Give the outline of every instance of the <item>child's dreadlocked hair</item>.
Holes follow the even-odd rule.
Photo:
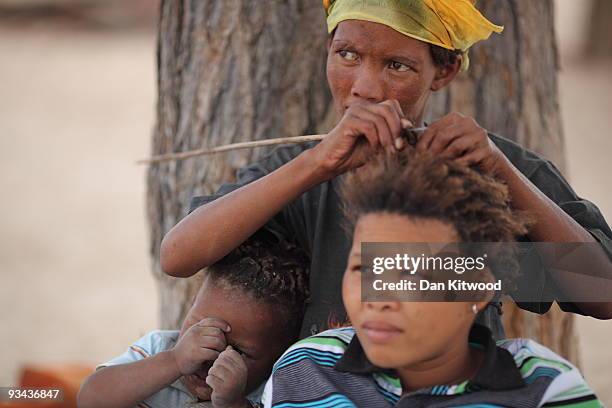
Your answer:
[[[208,268],[208,276],[216,283],[226,284],[232,287],[239,288],[254,298],[263,302],[280,306],[279,312],[286,315],[287,323],[290,330],[299,330],[309,295],[309,260],[305,252],[295,245],[285,241],[280,242],[259,232],[242,244],[223,258]]]
[[[353,228],[359,217],[371,213],[386,213],[441,220],[453,225],[463,242],[512,242],[527,233],[528,219],[525,214],[519,214],[511,209],[507,187],[493,178],[483,174],[472,168],[426,153],[420,153],[410,146],[394,155],[379,154],[364,166],[346,176],[341,189],[349,228]],[[504,265],[505,271],[493,271],[496,276],[505,278],[511,281],[518,272],[518,266],[514,261],[514,265]],[[510,252],[504,256],[504,263],[513,258]],[[502,246],[512,250],[512,245]]]

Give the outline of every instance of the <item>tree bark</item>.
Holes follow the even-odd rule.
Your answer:
[[[323,10],[319,1],[305,0],[262,0],[255,2],[248,0],[207,1],[193,0],[162,0],[159,25],[157,121],[153,136],[152,153],[159,154],[264,138],[314,133],[328,130],[335,121],[325,74],[326,34]],[[557,83],[558,60],[555,42],[552,0],[484,0],[479,3],[483,13],[493,21],[506,26],[503,35],[496,35],[471,50],[471,69],[459,77],[449,89],[434,96],[430,103],[429,119],[434,119],[454,110],[473,116],[485,128],[514,140],[554,161],[559,167],[564,168],[563,136],[558,104]],[[153,270],[159,281],[161,327],[166,328],[177,327],[190,304],[190,300],[198,284],[198,278],[176,279],[164,276],[159,266],[159,249],[162,236],[186,214],[192,195],[212,193],[223,182],[233,179],[235,170],[255,159],[261,151],[236,151],[228,154],[152,165],[148,173],[148,204]],[[542,342],[574,361],[578,361],[572,315],[553,312],[541,317],[506,307],[506,328],[509,336],[529,336]]]
[[[320,3],[309,0],[260,0],[256,2],[248,0],[203,1],[199,0],[166,0],[161,2],[158,45],[158,87],[157,122],[154,132],[152,150],[153,154],[217,146],[222,144],[289,135],[315,133],[330,109],[331,96],[327,88],[324,69],[326,56],[325,43],[324,13]],[[236,169],[255,160],[261,151],[242,150],[224,154],[150,166],[148,177],[148,212],[151,235],[151,251],[154,275],[159,279],[162,328],[176,327],[189,306],[198,280],[175,279],[162,275],[159,263],[159,249],[162,236],[186,214],[192,195],[213,193],[222,182],[233,180]]]

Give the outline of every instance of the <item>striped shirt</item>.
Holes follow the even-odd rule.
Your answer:
[[[489,330],[482,326],[474,325],[470,333],[470,346],[481,348],[484,353],[483,362],[473,378],[462,383],[453,385],[439,385],[403,394],[400,380],[394,371],[378,368],[368,361],[353,328],[345,328],[329,330],[303,340],[290,347],[275,364],[272,376],[267,382],[262,399],[265,407],[284,408],[317,407],[440,407],[488,408],[501,407],[528,408],[539,407],[598,408],[603,406],[586,383],[576,367],[550,350],[531,340],[521,339],[494,341]]]

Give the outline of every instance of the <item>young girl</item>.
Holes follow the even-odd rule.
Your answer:
[[[122,355],[102,365],[83,384],[78,397],[78,404],[81,408],[104,407],[156,407],[160,408],[198,406],[199,401],[212,401],[206,405],[218,408],[250,407],[260,402],[261,391],[259,387],[269,376],[272,365],[285,349],[297,339],[307,296],[307,260],[302,251],[287,243],[251,239],[210,268],[180,330],[153,331],[137,341]]]
[[[475,302],[399,302],[391,295],[384,301],[362,301],[362,243],[429,243],[510,242],[527,231],[524,220],[510,209],[507,188],[490,178],[461,165],[428,155],[419,155],[411,149],[395,156],[387,156],[363,167],[359,172],[349,175],[343,187],[343,196],[354,227],[353,242],[343,279],[342,296],[352,327],[329,330],[299,342],[290,348],[276,364],[264,392],[265,407],[489,407],[600,407],[600,403],[572,364],[535,342],[522,339],[494,341],[488,328],[474,323],[476,316],[486,305],[491,296]],[[518,268],[516,264],[504,269],[505,279]]]

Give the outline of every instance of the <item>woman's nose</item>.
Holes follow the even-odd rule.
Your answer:
[[[354,79],[351,90],[352,97],[356,99],[366,100],[373,103],[379,103],[385,100],[384,87],[379,74],[375,69],[367,67],[361,67]]]
[[[364,302],[366,307],[374,310],[379,312],[384,311],[394,311],[398,310],[400,305],[399,302],[395,301],[378,301],[376,302]]]

